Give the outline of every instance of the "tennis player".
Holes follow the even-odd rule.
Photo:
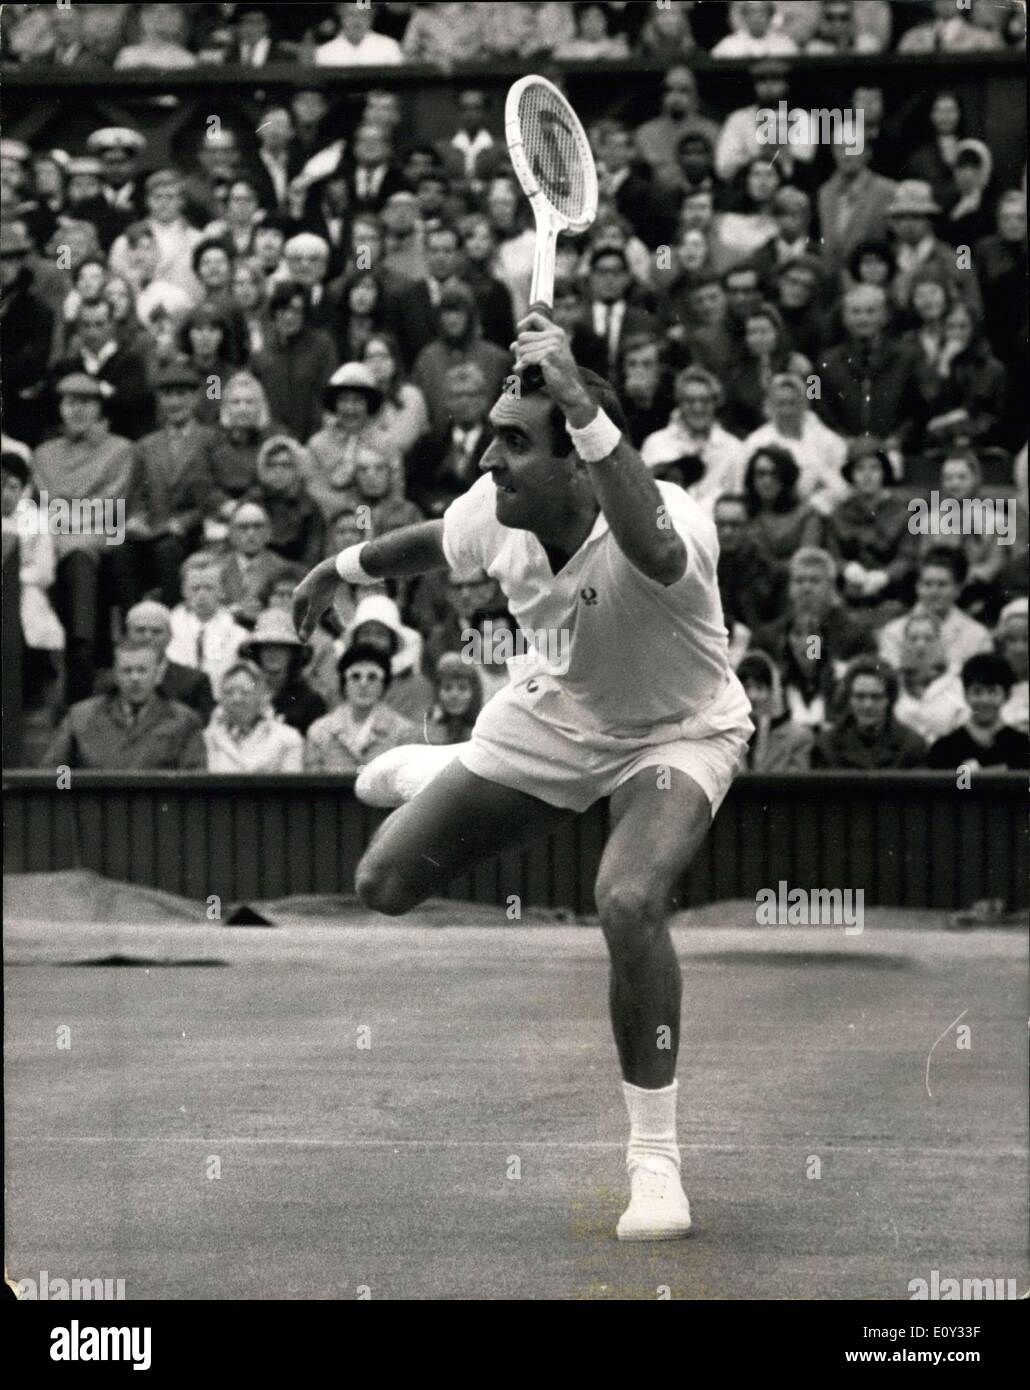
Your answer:
[[[358,866],[356,884],[363,904],[389,915],[407,912],[479,861],[546,834],[563,818],[609,796],[612,826],[594,891],[610,959],[610,1012],[630,1122],[627,1162],[632,1196],[616,1232],[623,1241],[682,1237],[690,1228],[689,1204],[681,1184],[676,1112],[681,973],[666,922],[673,894],[727,792],[751,731],[748,699],[731,669],[716,577],[717,543],[714,525],[681,488],[655,481],[628,440],[619,401],[607,381],[576,366],[565,331],[532,310],[519,324],[512,384],[490,411],[494,438],[479,464],[484,475],[439,518],[349,548],[313,569],[296,589],[293,620],[303,641],[333,600],[337,586],[446,569],[495,575],[522,631],[570,633],[567,661],[550,667],[541,648],[511,664],[511,682],[483,707],[469,741],[427,785],[383,823]]]

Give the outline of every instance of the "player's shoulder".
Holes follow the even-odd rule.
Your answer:
[[[469,489],[451,502],[443,513],[443,545],[445,556],[452,569],[458,569],[467,563],[481,568],[503,542],[504,529],[496,519],[495,484],[489,474],[483,474]]]
[[[714,522],[708,512],[680,486],[674,483],[658,481],[657,486],[668,514],[681,534],[685,533],[705,543],[714,542],[717,534]]]

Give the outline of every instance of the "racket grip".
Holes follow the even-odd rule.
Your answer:
[[[527,313],[539,313],[553,322],[553,306],[540,299],[529,306]]]

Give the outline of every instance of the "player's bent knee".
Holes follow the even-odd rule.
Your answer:
[[[417,905],[419,898],[404,881],[403,875],[382,862],[367,855],[358,865],[355,877],[355,890],[362,905],[385,915],[400,915]]]

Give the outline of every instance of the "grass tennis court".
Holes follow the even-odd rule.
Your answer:
[[[685,981],[679,1137],[696,1228],[688,1241],[620,1246],[613,1231],[627,1194],[623,1165],[626,1123],[606,1013],[606,967],[600,933],[579,926],[508,926],[502,914],[445,903],[401,924],[293,923],[284,929],[13,923],[7,938],[7,1264],[9,1277],[125,1278],[127,1298],[194,1299],[388,1299],[657,1299],[885,1299],[907,1299],[909,1280],[931,1276],[1016,1278],[1025,1292],[1026,1096],[1025,944],[1020,932],[908,930],[872,910],[860,937],[830,929],[676,928]],[[959,1014],[971,1045],[958,1048],[955,1027],[930,1052]],[[713,907],[687,920],[716,921]]]

